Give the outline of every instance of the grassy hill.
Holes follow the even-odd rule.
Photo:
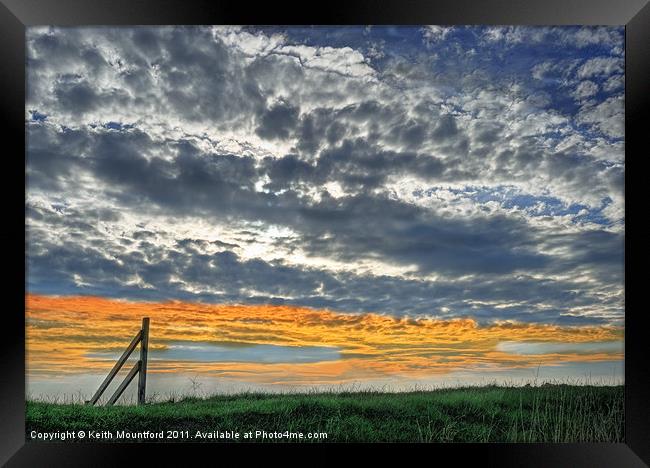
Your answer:
[[[624,392],[622,386],[601,386],[544,385],[537,387],[476,387],[405,393],[356,392],[348,393],[280,394],[243,394],[231,396],[216,396],[203,399],[194,398],[136,406],[95,407],[73,404],[69,405],[29,401],[26,408],[26,424],[27,438],[36,440],[38,435],[58,431],[75,431],[69,441],[138,441],[172,442],[179,441],[206,442],[324,442],[622,442],[624,434]],[[163,438],[151,438],[138,432],[149,431]],[[91,438],[91,431],[98,431],[101,439]],[[78,431],[84,431],[85,437],[79,440]],[[132,434],[136,439],[126,437],[127,432]]]

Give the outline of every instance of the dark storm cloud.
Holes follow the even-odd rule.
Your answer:
[[[152,109],[157,113],[172,112],[190,120],[228,121],[249,113],[264,110],[264,100],[254,79],[238,61],[233,61],[228,48],[206,28],[173,27],[154,30],[146,28],[105,28],[103,37],[109,41],[113,50],[100,48],[81,31],[70,30],[70,34],[56,34],[50,31],[35,35],[30,43],[28,75],[28,95],[41,98],[59,111],[71,116],[113,106],[134,106]],[[99,85],[97,78],[103,73],[116,73],[120,82],[112,86]],[[53,100],[45,91],[51,84],[46,81],[55,79]],[[51,57],[57,57],[58,63],[51,63]],[[45,74],[56,70],[60,72],[53,75]],[[67,69],[74,69],[75,73],[63,72]]]
[[[451,138],[458,134],[459,130],[456,124],[455,118],[452,115],[446,114],[441,116],[437,123],[435,128],[432,133],[432,137],[443,140]]]
[[[339,142],[353,129],[350,124],[345,124],[336,118],[339,112],[331,109],[318,108],[304,115],[301,120],[297,133],[297,148],[306,158],[311,158],[315,155],[322,144],[336,145]]]
[[[499,215],[483,218],[456,219],[434,214],[424,208],[368,192],[371,188],[381,186],[387,177],[401,171],[434,177],[443,171],[444,164],[432,157],[382,151],[374,152],[364,140],[346,141],[338,148],[322,152],[314,166],[291,155],[279,159],[267,158],[259,168],[252,158],[230,155],[204,154],[188,140],[160,145],[138,130],[125,132],[107,131],[87,132],[87,156],[79,159],[79,170],[87,169],[108,187],[107,192],[132,209],[144,205],[179,216],[200,213],[217,220],[223,215],[287,226],[301,234],[298,244],[310,255],[324,255],[343,262],[353,262],[358,258],[378,258],[397,265],[415,265],[420,273],[471,274],[502,274],[517,271],[545,271],[554,262],[567,266],[570,260],[555,259],[540,251],[540,234],[522,220]],[[334,198],[326,194],[318,203],[299,195],[292,188],[298,183],[318,186],[334,180],[346,187],[365,189],[356,195]],[[572,266],[621,262],[617,245],[607,245],[608,256],[598,256],[583,247],[572,252]],[[253,187],[255,180],[265,174],[269,177],[268,187],[283,194],[256,192]],[[150,154],[165,150],[174,157],[169,161]],[[40,165],[49,163],[36,158],[31,166],[42,172]],[[573,239],[565,237],[565,243],[570,246]],[[72,142],[80,146],[78,135]],[[59,145],[67,155],[62,140]]]
[[[293,131],[298,121],[299,109],[283,102],[276,104],[264,111],[260,118],[260,124],[256,130],[256,133],[263,138],[272,139],[286,139]]]
[[[154,30],[146,28],[107,28],[103,33],[120,55],[115,58],[80,32],[65,34],[45,33],[33,35],[29,88],[47,88],[49,77],[43,73],[49,67],[56,68],[45,58],[53,53],[77,72],[54,74],[56,99],[45,102],[55,109],[73,114],[76,106],[81,112],[113,107],[149,109],[160,116],[169,113],[189,119],[234,127],[247,120],[262,138],[273,140],[295,138],[297,154],[303,160],[317,159],[322,149],[320,169],[314,173],[316,180],[323,180],[338,147],[347,152],[346,141],[360,141],[370,147],[380,147],[364,158],[359,157],[340,172],[350,169],[346,184],[357,189],[383,183],[385,174],[369,174],[377,165],[385,167],[386,173],[403,170],[437,180],[451,181],[487,176],[482,164],[465,157],[470,154],[489,163],[493,155],[500,154],[494,174],[505,180],[527,181],[530,170],[567,181],[566,186],[575,191],[585,191],[594,184],[583,184],[585,179],[599,177],[603,168],[581,168],[580,182],[570,169],[564,172],[565,163],[546,149],[535,150],[536,141],[525,142],[515,153],[505,152],[498,147],[495,129],[485,130],[486,125],[503,126],[491,119],[476,119],[479,129],[473,139],[452,114],[440,111],[438,105],[425,99],[418,102],[412,110],[396,102],[380,102],[372,97],[339,109],[319,107],[300,115],[300,105],[291,94],[283,94],[278,102],[267,107],[265,100],[273,85],[285,81],[298,83],[307,79],[301,62],[289,61],[273,55],[259,56],[246,65],[231,46],[227,46],[207,28],[165,28]],[[381,146],[386,143],[396,144],[415,155],[396,159],[392,166],[367,160],[373,157],[381,158]],[[116,70],[121,81],[111,88],[91,83],[95,70]],[[426,145],[436,147],[436,151],[421,151]],[[470,92],[480,92],[480,80]],[[129,103],[124,90],[129,90],[133,100]],[[506,107],[508,103],[496,102],[490,105]],[[408,112],[415,112],[418,117],[414,119]],[[472,141],[480,145],[472,148]]]
[[[182,215],[187,209],[199,210],[215,217],[225,214],[242,216],[266,222],[286,224],[304,235],[302,242],[310,254],[324,253],[342,261],[351,262],[357,255],[376,256],[401,265],[415,264],[424,273],[436,271],[459,274],[464,272],[501,273],[522,269],[539,269],[548,262],[548,257],[534,252],[532,237],[525,223],[502,217],[474,220],[456,220],[430,214],[424,209],[402,202],[364,193],[340,199],[328,197],[317,203],[302,199],[292,192],[276,195],[254,192],[252,185],[258,172],[251,157],[203,154],[189,142],[167,145],[166,149],[176,154],[172,163],[157,157],[147,158],[156,148],[148,136],[136,130],[127,133],[110,131],[89,133],[89,156],[82,161],[97,178],[111,187],[122,186],[121,202],[139,205],[143,199],[161,209]],[[370,188],[380,185],[386,177],[397,169],[419,170],[421,174],[434,173],[443,165],[433,158],[394,154],[389,152],[371,153],[365,143],[345,142],[341,147],[323,154],[315,167],[289,157],[272,161],[268,174],[276,188],[285,189],[292,182],[304,177],[303,182],[317,184],[332,180],[350,186]],[[322,242],[322,234],[330,234],[334,240]]]
[[[410,117],[410,110],[400,106],[382,104],[372,99],[361,103],[347,106],[341,109],[318,108],[301,116],[301,122],[296,134],[298,151],[308,159],[312,158],[319,148],[333,148],[341,145],[345,138],[352,140],[361,138],[348,138],[360,134],[363,127],[369,131],[363,138],[367,145],[391,143],[409,151],[421,151],[424,145],[436,145],[445,152],[451,150],[456,155],[465,155],[469,147],[469,140],[464,131],[458,127],[454,115],[422,111],[419,118]],[[382,127],[389,129],[386,132]]]
[[[207,117],[219,120],[231,118],[245,110],[261,104],[261,97],[254,84],[248,80],[237,63],[233,62],[227,49],[221,41],[215,40],[207,30],[177,28],[161,37],[161,42],[168,56],[157,65],[163,82],[161,86],[171,107],[186,117],[193,120],[201,120]]]
[[[73,83],[64,83],[59,83],[55,91],[55,95],[61,106],[71,112],[79,112],[83,113],[93,109],[99,104],[98,97],[95,93],[92,87],[85,82]]]
[[[525,223],[499,216],[478,220],[456,220],[432,215],[423,209],[394,200],[360,195],[343,199],[328,199],[312,207],[301,211],[304,226],[310,227],[305,236],[308,251],[313,255],[325,253],[342,261],[351,262],[361,253],[388,259],[392,262],[404,265],[416,265],[421,273],[441,272],[459,275],[470,272],[481,274],[506,273],[521,269],[534,270],[543,268],[551,259],[535,252],[535,241]]]
[[[62,189],[63,178],[72,176],[74,172],[87,165],[82,156],[86,153],[89,141],[85,132],[67,129],[56,132],[50,127],[30,122],[27,129],[27,144],[26,167],[28,188],[57,191]]]
[[[558,197],[619,216],[623,198],[624,170],[615,141],[577,131],[571,119],[544,105],[554,96],[544,90],[510,89],[504,78],[487,69],[437,70],[434,56],[412,60],[387,58],[382,69],[372,69],[362,60],[350,65],[351,50],[287,48],[265,36],[230,38],[209,28],[183,27],[157,28],[138,27],[64,30],[37,28],[28,33],[28,195],[28,284],[32,291],[55,293],[82,292],[120,297],[163,298],[215,301],[293,303],[353,311],[464,316],[492,319],[571,323],[608,321],[621,314],[623,235],[597,223],[587,227],[542,224],[520,213],[503,212],[479,201],[470,206],[424,194],[428,187],[518,184],[525,190],[558,192]],[[197,221],[233,229],[228,238],[208,240],[181,230]],[[289,230],[291,235],[277,235],[267,244],[276,249],[248,259],[243,253],[270,227]],[[296,264],[281,259],[285,251],[345,264],[348,270]],[[132,219],[159,219],[162,225],[140,223],[132,231]],[[373,276],[356,267],[365,261],[377,266]],[[385,275],[383,265],[409,272]],[[563,80],[577,80],[575,72],[566,71]],[[404,181],[403,193],[396,195],[395,183]],[[608,116],[609,108],[593,108],[595,112]],[[605,122],[611,134],[617,122]],[[425,86],[440,86],[431,94]]]
[[[419,154],[412,152],[398,152],[385,150],[363,139],[359,138],[354,140],[347,139],[320,152],[313,162],[306,161],[293,154],[287,155],[280,158],[265,158],[264,165],[270,178],[267,187],[272,190],[281,190],[284,186],[292,183],[321,184],[329,182],[340,182],[345,188],[355,191],[366,191],[383,186],[389,177],[404,174],[409,174],[434,180],[445,180],[444,170],[454,166],[454,162],[447,164],[437,157],[426,154]]]
[[[369,144],[365,139],[344,140],[340,145],[323,151],[317,161],[317,173],[323,174],[324,178],[341,182],[346,186],[357,189],[363,188],[370,189],[383,185],[388,176],[397,175],[401,173],[414,174],[435,180],[440,178],[445,169],[445,164],[435,156],[425,155],[410,152],[400,153],[384,150]]]
[[[182,298],[187,300],[284,303],[333,308],[351,312],[385,312],[397,315],[420,314],[450,317],[475,317],[487,323],[497,315],[502,318],[530,322],[550,322],[564,324],[601,323],[605,318],[597,315],[579,318],[568,315],[572,307],[589,304],[594,300],[579,283],[547,280],[541,281],[525,276],[515,277],[509,275],[497,278],[450,282],[446,281],[432,282],[383,276],[358,275],[346,273],[337,274],[312,268],[301,268],[285,265],[281,259],[263,259],[243,260],[230,250],[223,250],[210,254],[202,253],[203,242],[189,239],[180,240],[173,249],[139,239],[136,251],[107,240],[93,225],[80,226],[69,221],[69,217],[54,214],[49,210],[35,210],[43,216],[52,216],[49,225],[83,235],[53,246],[45,242],[45,232],[34,230],[30,236],[33,252],[28,261],[30,291],[45,293],[59,291],[122,297],[125,293],[130,297],[151,300]],[[498,310],[489,301],[512,301],[525,303]],[[135,274],[146,285],[129,285]],[[482,306],[467,306],[468,301],[482,301]],[[97,239],[96,245],[86,245],[89,239]],[[187,282],[193,286],[193,293],[187,292]],[[79,285],[74,277],[83,278],[84,284]],[[442,306],[451,310],[444,313],[440,311]],[[537,309],[538,304],[544,304],[547,308]]]
[[[218,154],[203,154],[193,145],[186,141],[167,143],[154,143],[148,135],[136,129],[126,132],[86,130],[82,138],[79,132],[54,132],[34,127],[29,133],[29,140],[33,147],[28,157],[28,174],[33,174],[34,183],[39,186],[37,177],[70,174],[82,171],[90,173],[106,184],[107,190],[126,203],[136,206],[143,198],[161,207],[179,212],[194,206],[218,213],[231,211],[230,205],[246,202],[236,197],[258,198],[251,190],[256,174],[252,158]],[[173,157],[172,162],[154,154],[159,152]],[[112,190],[119,187],[127,190]],[[56,148],[52,152],[48,147]]]
[[[563,246],[570,249],[570,253],[556,259],[549,267],[549,273],[560,274],[569,271],[578,271],[583,268],[587,268],[593,277],[603,284],[622,284],[624,277],[624,234],[601,230],[568,234],[551,234],[546,239],[547,244],[552,247]]]

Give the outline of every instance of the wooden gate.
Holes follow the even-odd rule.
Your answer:
[[[123,381],[108,401],[106,405],[113,405],[122,394],[126,388],[134,378],[136,374],[139,374],[138,387],[138,405],[145,404],[146,386],[146,378],[147,362],[149,330],[149,317],[142,318],[142,328],[135,336],[127,348],[118,360],[91,399],[85,402],[93,406],[98,400],[134,350],[139,343],[140,345],[140,358],[129,372]]]

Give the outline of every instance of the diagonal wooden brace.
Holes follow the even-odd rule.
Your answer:
[[[137,361],[136,363],[112,396],[107,403],[108,406],[113,405],[122,394],[126,388],[133,379],[140,369],[141,365],[141,361]]]
[[[121,368],[142,338],[142,330],[140,330],[135,336],[130,344],[116,363],[91,399],[87,403],[93,406],[101,396],[112,380]]]

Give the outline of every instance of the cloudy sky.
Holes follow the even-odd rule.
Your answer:
[[[601,27],[428,27],[351,27],[29,28],[27,35],[27,292],[39,296],[94,296],[130,301],[296,306],[347,314],[369,313],[398,320],[472,320],[479,328],[515,324],[567,327],[622,327],[624,314],[624,28]]]

